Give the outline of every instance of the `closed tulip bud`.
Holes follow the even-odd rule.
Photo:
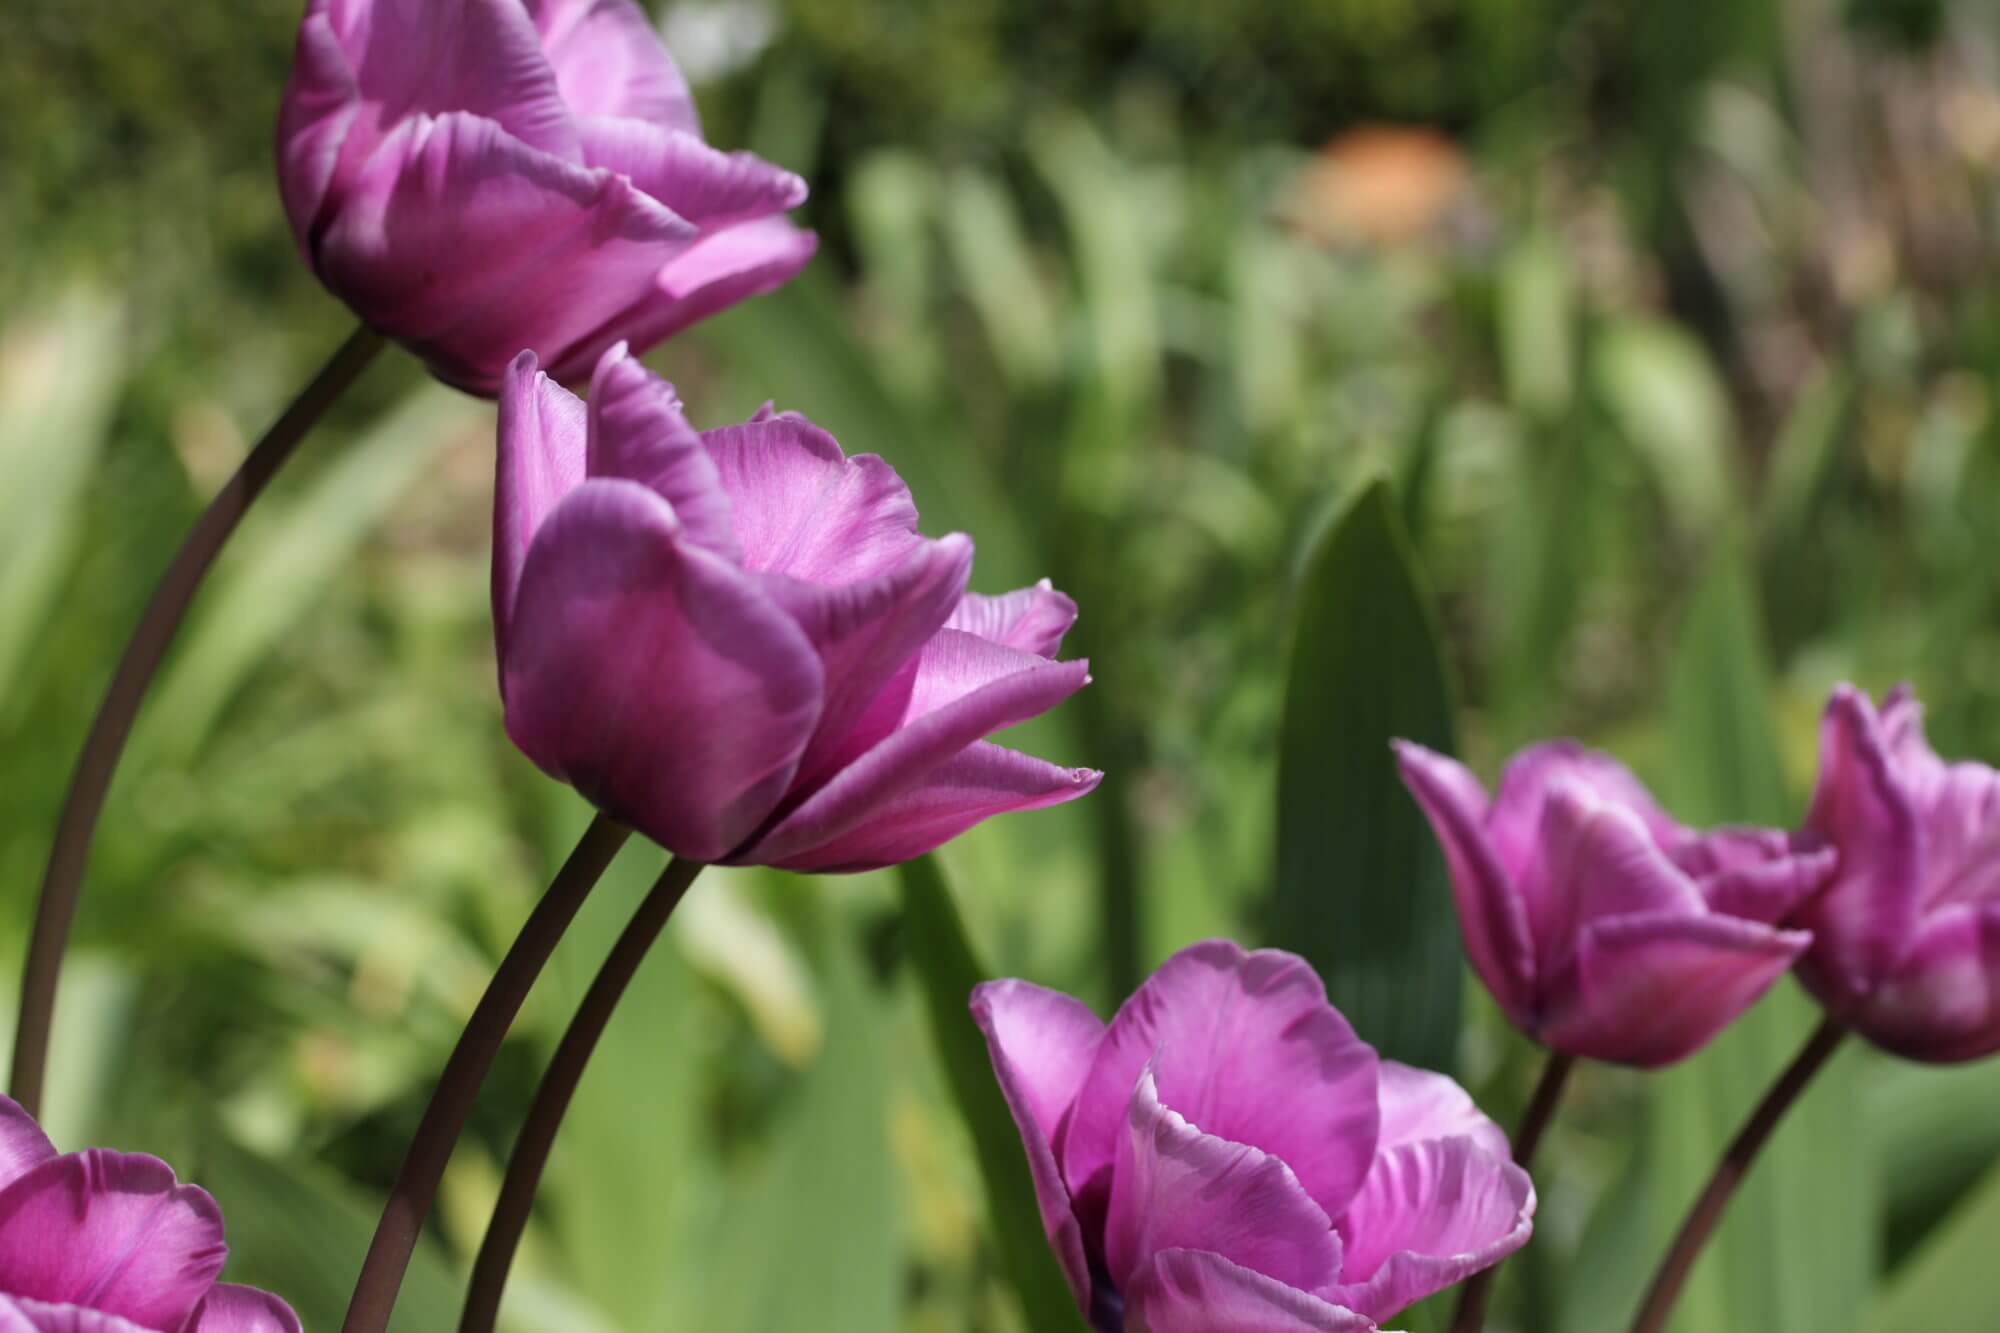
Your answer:
[[[802,180],[747,153],[722,153],[705,144],[688,87],[634,0],[310,0],[280,114],[277,157],[283,202],[304,255],[322,281],[370,326],[408,346],[445,381],[490,396],[515,353],[528,347],[565,383],[582,379],[612,343],[651,346],[688,325],[789,279],[812,256],[816,239],[782,217],[807,196]]]
[[[1828,703],[1821,732],[1821,769],[1806,831],[1840,851],[1840,867],[1830,886],[1799,917],[1814,933],[1814,944],[1800,965],[1800,977],[1834,1017],[1890,1051],[1922,1061],[1960,1061],[2000,1051],[2000,772],[1981,763],[1941,761],[1925,739],[1920,706],[1905,687],[1891,692],[1878,712],[1863,692],[1841,685]]]
[[[1510,1160],[1506,1138],[1450,1078],[1379,1059],[1328,1002],[1317,974],[1295,955],[1212,940],[1177,953],[1126,1002],[1108,1026],[1070,996],[1012,979],[980,985],[970,1004],[1026,1149],[1047,1234],[1080,1306],[1100,1333],[1363,1333],[1415,1302],[1496,1263],[1528,1241],[1537,1200],[1529,1177]]]
[[[1409,742],[1396,746],[1403,777],[1443,845],[1468,958],[1510,1021],[1542,1044],[1564,1054],[1646,1067],[1670,1064],[1696,1052],[1766,992],[1810,944],[1810,933],[1779,926],[1828,881],[1837,857],[1773,829],[1731,829],[1700,833],[1677,825],[1622,765],[1569,741],[1532,746],[1510,761],[1491,801],[1467,768]]]
[[[742,425],[697,433],[670,388],[618,346],[598,365],[587,406],[540,373],[527,353],[511,369],[500,402],[493,601],[507,730],[527,756],[610,813],[685,858],[825,871],[872,869],[921,855],[991,815],[1067,802],[1095,788],[1101,774],[1052,765],[982,738],[1046,711],[1087,683],[1087,664],[1052,660],[1076,608],[1046,583],[995,599],[966,593],[973,546],[967,537],[922,538],[909,489],[879,456],[846,457],[835,439],[800,416],[764,411]]]

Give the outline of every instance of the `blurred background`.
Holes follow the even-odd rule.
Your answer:
[[[705,426],[776,399],[891,460],[914,485],[929,531],[974,531],[983,591],[1052,576],[1079,599],[1096,684],[1019,743],[1113,775],[1088,802],[986,825],[943,857],[971,938],[990,966],[1111,1004],[1172,949],[1212,932],[1277,945],[1320,904],[1397,899],[1371,849],[1282,850],[1277,760],[1312,781],[1303,702],[1353,676],[1289,679],[1301,572],[1329,514],[1366,482],[1386,477],[1441,627],[1460,752],[1486,777],[1523,741],[1572,733],[1625,757],[1690,821],[1795,821],[1813,777],[1816,713],[1830,683],[1916,681],[1943,751],[2000,760],[2000,12],[1980,0],[1163,0],[1038,4],[1019,0],[677,0],[657,14],[719,144],[754,148],[815,182],[806,216],[828,242],[807,277],[654,353]],[[231,1220],[233,1276],[282,1290],[314,1327],[331,1327],[432,1079],[497,958],[587,814],[510,749],[499,726],[486,598],[493,414],[390,354],[322,427],[221,564],[153,695],[98,840],[52,1066],[55,1138],[163,1152],[216,1192]],[[300,264],[278,208],[268,148],[299,6],[7,0],[0,37],[0,1006],[6,1006],[63,784],[120,645],[197,508],[352,322]],[[918,1333],[1027,1328],[997,1260],[974,1159],[934,1057],[891,876],[809,881],[738,871],[705,879],[636,984],[571,1115],[509,1304],[515,1330]],[[1786,1128],[1683,1306],[1689,1333],[1881,1333],[2000,1325],[2000,1064],[1930,1071],[1850,1049]],[[1789,981],[1714,1049],[1663,1078],[1586,1069],[1541,1160],[1539,1237],[1501,1282],[1494,1328],[1579,1333],[1618,1327],[1724,1137],[1813,1022]],[[634,843],[539,989],[454,1166],[396,1327],[449,1328],[517,1118],[576,998],[662,857]],[[1524,1104],[1538,1061],[1448,956],[1449,1064],[1504,1124]],[[1368,837],[1336,780],[1286,797]],[[1399,943],[1341,943],[1395,971]]]

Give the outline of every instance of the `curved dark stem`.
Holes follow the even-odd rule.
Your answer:
[[[627,987],[685,893],[704,866],[700,861],[676,860],[668,865],[606,958],[551,1060],[512,1150],[499,1199],[474,1266],[459,1333],[490,1333],[494,1329],[510,1267],[527,1223],[554,1140],[596,1046]]]
[[[1632,1327],[1632,1333],[1659,1333],[1664,1328],[1692,1267],[1719,1222],[1735,1190],[1782,1118],[1840,1045],[1847,1030],[1830,1017],[1822,1022],[1764,1097],[1724,1153],[1708,1183],[1690,1211],[1653,1280]]]
[[[1542,1139],[1553,1119],[1575,1064],[1575,1057],[1551,1051],[1526,1111],[1516,1129],[1512,1143],[1512,1157],[1524,1170],[1529,1167]],[[1498,1270],[1497,1264],[1476,1274],[1465,1283],[1451,1327],[1452,1333],[1477,1333],[1483,1326],[1492,1282]]]
[[[544,894],[494,974],[446,1064],[411,1143],[365,1259],[343,1323],[343,1333],[383,1333],[419,1236],[451,1154],[508,1030],[569,924],[630,834],[628,829],[603,815],[597,816]]]
[[[40,1114],[49,1044],[61,966],[75,915],[94,831],[121,756],[147,689],[209,567],[251,506],[320,417],[369,364],[385,343],[380,335],[364,327],[355,331],[252,449],[239,468],[207,506],[160,581],[121,658],[74,769],[45,871],[23,973],[10,1080],[13,1098],[32,1115]]]

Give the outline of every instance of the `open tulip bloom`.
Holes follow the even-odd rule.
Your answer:
[[[170,1166],[154,1157],[99,1149],[59,1155],[32,1117],[13,1101],[0,1096],[0,1333],[299,1333],[300,1323],[287,1304],[266,1292],[216,1281],[227,1256],[221,1212],[206,1191],[179,1182]]]
[[[1410,1304],[1495,1263],[1527,1242],[1537,1199],[1527,1174],[1510,1161],[1505,1136],[1449,1078],[1379,1059],[1329,1003],[1317,974],[1294,955],[1214,940],[1192,946],[1173,957],[1128,999],[1108,1026],[1070,996],[1017,980],[986,983],[974,990],[972,1007],[1026,1148],[1047,1233],[1081,1309],[1103,1333],[1342,1333],[1373,1328]]]
[[[1814,944],[1800,965],[1800,977],[1834,1017],[1896,1054],[1927,1061],[1962,1061],[2000,1051],[2000,772],[1981,763],[1941,761],[1924,738],[1921,707],[1905,687],[1889,693],[1878,713],[1864,693],[1844,685],[1833,693],[1823,720],[1821,770],[1806,830],[1839,850],[1840,868],[1827,891],[1808,906],[1799,919],[1814,932]]]
[[[1811,934],[1778,926],[1823,887],[1837,863],[1835,853],[1771,829],[1692,831],[1674,822],[1621,764],[1566,741],[1531,746],[1509,762],[1492,800],[1465,766],[1411,743],[1396,746],[1404,781],[1430,820],[1447,859],[1467,955],[1510,1021],[1554,1052],[1644,1067],[1662,1066],[1692,1055],[1753,1004],[1805,952]]]
[[[783,219],[807,194],[802,180],[749,154],[719,152],[706,145],[687,85],[634,0],[310,0],[277,131],[281,193],[298,242],[317,275],[371,326],[412,348],[447,382],[490,396],[515,353],[529,347],[566,383],[585,377],[603,350],[622,339],[644,348],[715,312],[785,282],[812,257],[816,239]]]
[[[501,396],[493,599],[507,730],[530,759],[681,857],[822,872],[872,869],[923,854],[990,815],[1068,802],[1096,787],[1100,773],[1054,765],[982,739],[1050,709],[1088,682],[1086,662],[1052,660],[1076,608],[1046,583],[994,599],[965,592],[973,551],[967,537],[922,538],[910,493],[892,468],[875,456],[846,457],[834,439],[801,417],[764,410],[745,424],[697,433],[668,385],[616,347],[601,360],[586,405],[538,372],[532,354],[515,362]]]

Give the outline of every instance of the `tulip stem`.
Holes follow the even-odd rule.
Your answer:
[[[1724,1153],[1708,1183],[1687,1216],[1655,1276],[1632,1327],[1632,1333],[1659,1333],[1664,1328],[1692,1267],[1719,1222],[1736,1189],[1783,1116],[1840,1045],[1847,1031],[1830,1017],[1822,1022],[1764,1097]]]
[[[93,836],[121,756],[149,686],[207,572],[245,514],[313,426],[385,346],[382,336],[364,326],[354,332],[263,436],[199,517],[157,586],[122,655],[74,768],[41,885],[36,916],[23,971],[10,1081],[13,1098],[31,1115],[40,1114],[51,1030],[63,958],[76,913]]]
[[[578,910],[629,836],[629,829],[601,814],[596,817],[527,920],[490,981],[443,1070],[406,1155],[362,1267],[342,1327],[344,1333],[381,1333],[386,1327],[423,1224],[431,1208],[450,1157],[511,1024]]]
[[[1513,1160],[1525,1170],[1529,1167],[1562,1099],[1575,1063],[1575,1057],[1558,1052],[1550,1052],[1528,1106],[1516,1128],[1511,1145]],[[1498,1268],[1497,1264],[1474,1275],[1464,1286],[1451,1327],[1452,1333],[1477,1333],[1483,1326],[1491,1285]]]
[[[528,1221],[553,1143],[590,1059],[627,987],[704,864],[679,858],[667,866],[611,950],[587,992],[545,1072],[513,1148],[493,1216],[474,1265],[459,1333],[491,1333],[495,1326],[509,1270]]]

